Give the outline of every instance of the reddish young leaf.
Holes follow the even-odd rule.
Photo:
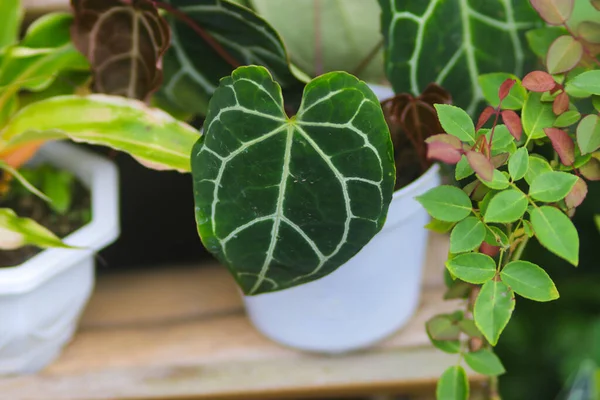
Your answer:
[[[491,257],[495,257],[499,253],[500,247],[491,245],[485,242],[483,242],[480,247],[479,251],[482,253],[487,255]]]
[[[428,143],[427,150],[427,159],[433,159],[438,160],[450,164],[455,164],[459,162],[462,156],[461,152],[456,149],[452,144],[446,142],[440,141],[436,141]]]
[[[578,177],[578,178],[570,193],[566,196],[565,201],[566,205],[569,209],[578,207],[582,203],[586,196],[588,192],[588,187],[586,183],[582,178]]]
[[[498,168],[504,165],[507,161],[510,155],[511,154],[507,152],[505,153],[501,153],[491,158],[490,161],[494,167],[494,168]]]
[[[468,162],[472,169],[483,179],[490,182],[493,178],[494,167],[490,160],[481,153],[474,151],[467,151],[466,155]]]
[[[546,65],[547,69],[550,74],[559,74],[573,69],[580,61],[583,55],[583,47],[581,43],[571,36],[565,35],[559,37],[550,45],[546,59]]]
[[[144,100],[159,86],[162,80],[162,72],[159,67],[161,59],[170,42],[170,32],[168,24],[159,14],[151,0],[133,0],[127,4],[119,0],[71,0],[75,16],[71,32],[72,39],[78,50],[83,53],[90,62],[94,75],[94,87],[97,92],[123,96]]]
[[[512,110],[502,110],[501,114],[503,121],[510,133],[516,140],[520,140],[522,135],[522,126],[520,118],[516,112]]]
[[[554,149],[558,154],[562,163],[567,166],[572,166],[575,160],[574,142],[565,131],[557,128],[543,128],[546,135],[551,141],[552,145]]]
[[[573,8],[574,0],[530,0],[531,4],[539,14],[541,18],[551,25],[561,25],[567,21],[571,15]]]
[[[564,91],[558,95],[557,96],[554,100],[553,105],[553,112],[557,115],[559,115],[567,111],[569,108],[570,99],[568,94]]]
[[[495,112],[495,109],[491,106],[487,106],[482,112],[479,117],[476,127],[476,131],[477,131],[482,128],[489,119]]]
[[[498,94],[500,101],[504,100],[508,95],[512,87],[515,85],[516,81],[513,79],[506,79],[501,85],[499,89]]]
[[[595,158],[591,158],[587,163],[579,168],[579,170],[582,176],[591,181],[600,181],[600,161]]]
[[[536,92],[544,92],[552,90],[556,85],[556,83],[551,75],[543,71],[532,71],[523,78],[522,82],[522,86],[531,91]]]
[[[425,141],[426,143],[441,142],[447,143],[451,145],[457,150],[461,151],[463,147],[463,143],[456,137],[452,135],[446,134],[437,134],[427,138]]]

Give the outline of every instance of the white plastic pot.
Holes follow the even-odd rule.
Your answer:
[[[38,254],[19,266],[0,269],[0,374],[31,373],[39,370],[54,360],[73,335],[80,315],[91,293],[94,282],[94,253],[116,240],[119,232],[118,199],[118,173],[113,163],[103,158],[66,143],[52,143],[42,147],[32,163],[48,162],[59,168],[73,172],[91,191],[92,221],[65,238],[65,243],[82,249],[48,249]]]
[[[313,282],[278,292],[243,297],[250,320],[259,331],[276,342],[302,350],[327,353],[340,353],[370,346],[400,329],[410,318],[418,306],[428,233],[424,227],[429,219],[428,214],[414,198],[440,184],[439,167],[435,165],[418,179],[394,194],[384,227],[356,256],[328,276]],[[391,90],[383,87],[372,87],[381,100],[392,96]]]

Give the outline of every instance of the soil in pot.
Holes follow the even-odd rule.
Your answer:
[[[30,192],[12,177],[5,173],[0,173],[0,208],[12,208],[19,216],[31,218],[53,232],[59,237],[63,238],[91,221],[91,203],[89,190],[80,182],[70,172],[59,170],[49,165],[42,165],[34,167],[27,167],[20,170],[27,180],[53,200],[52,205]],[[34,246],[26,246],[15,250],[0,251],[0,268],[13,267],[19,265],[44,250]]]

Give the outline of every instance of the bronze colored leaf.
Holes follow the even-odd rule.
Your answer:
[[[481,153],[474,151],[469,151],[466,155],[469,164],[474,171],[481,176],[481,178],[487,181],[491,181],[493,178],[494,167],[490,160],[486,156]]]
[[[553,112],[557,115],[559,115],[565,112],[569,109],[569,105],[570,101],[569,95],[565,92],[562,92],[554,99],[553,104]]]
[[[586,183],[582,178],[578,177],[578,178],[570,193],[566,196],[565,200],[566,206],[570,209],[578,207],[583,201],[587,195],[588,191],[588,187]]]
[[[510,133],[516,140],[520,140],[522,135],[522,125],[521,120],[517,113],[512,110],[503,110],[501,114],[504,123]]]
[[[480,129],[486,124],[489,119],[496,111],[492,106],[487,106],[482,112],[479,117],[476,127],[476,132]]]
[[[544,92],[552,90],[556,85],[556,83],[551,75],[543,71],[532,71],[525,76],[522,81],[522,85],[527,89],[534,92]]]
[[[162,72],[160,68],[161,58],[170,43],[170,31],[167,23],[159,14],[152,2],[148,0],[132,0],[130,5],[118,0],[71,0],[75,16],[75,21],[72,27],[71,35],[75,46],[89,59],[94,75],[94,88],[97,92],[144,100],[158,88],[162,80]]]
[[[600,181],[600,161],[595,158],[591,158],[587,163],[579,168],[579,170],[582,176],[591,181]]]
[[[550,140],[554,149],[560,157],[562,164],[569,166],[574,164],[575,158],[575,146],[573,141],[569,135],[563,130],[556,128],[543,128],[546,135]]]

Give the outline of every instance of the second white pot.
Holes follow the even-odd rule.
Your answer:
[[[307,351],[337,353],[360,349],[371,345],[395,332],[407,322],[418,306],[428,233],[424,226],[429,220],[428,214],[414,198],[440,184],[439,168],[436,164],[417,180],[394,194],[384,227],[357,255],[330,275],[313,282],[278,292],[243,297],[249,317],[258,330],[271,339],[282,344]]]

